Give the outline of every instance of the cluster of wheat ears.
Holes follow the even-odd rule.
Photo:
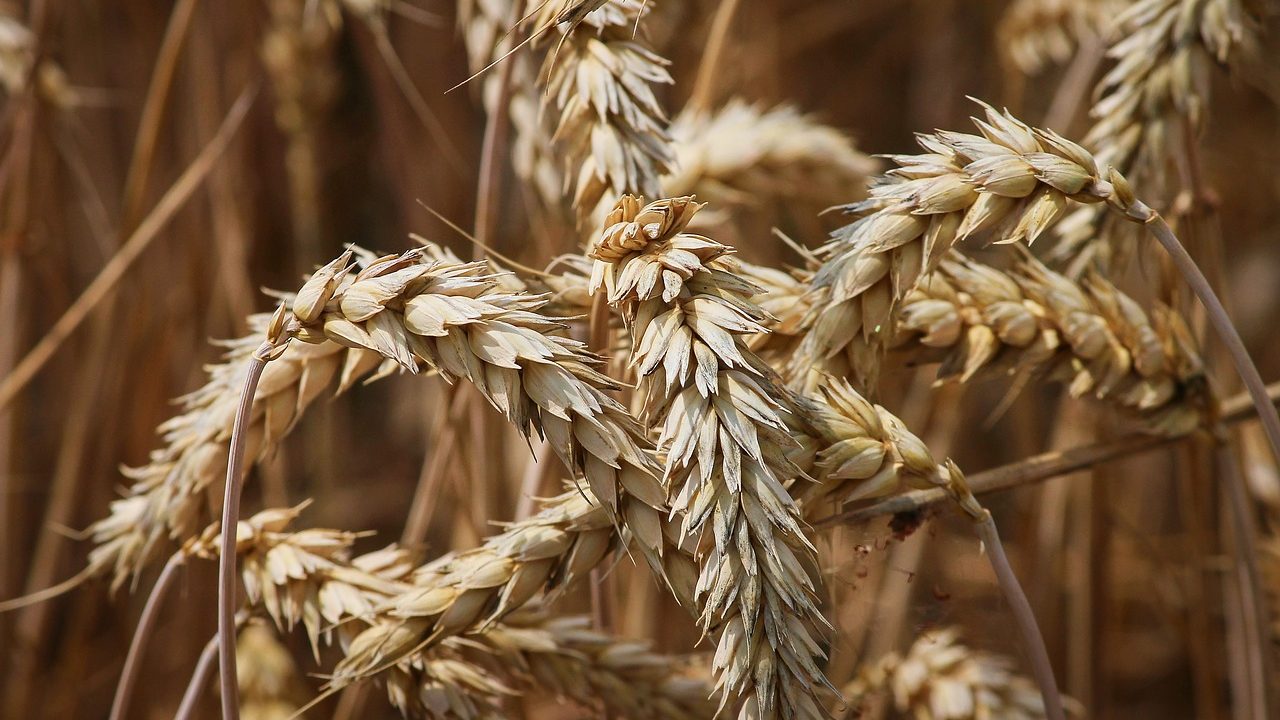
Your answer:
[[[738,0],[701,3],[710,21],[684,110],[667,113],[676,73],[660,50],[685,17],[671,0],[457,0],[469,71],[455,78],[485,112],[472,257],[418,236],[403,252],[374,252],[396,238],[347,238],[330,261],[313,242],[306,281],[272,294],[274,310],[248,316],[201,388],[184,395],[145,465],[122,470],[129,486],[89,528],[87,565],[66,583],[0,603],[9,612],[97,582],[147,598],[119,672],[110,718],[140,717],[138,690],[149,683],[145,653],[182,628],[159,625],[188,566],[217,566],[218,584],[189,590],[217,597],[217,633],[207,635],[176,717],[191,718],[214,697],[225,719],[308,717],[338,695],[344,718],[374,705],[365,688],[378,686],[406,719],[519,716],[524,694],[552,694],[565,707],[629,718],[741,718],[904,717],[938,720],[1090,717],[1103,711],[1058,689],[1065,674],[1022,586],[1033,565],[1009,561],[984,494],[1061,475],[1128,453],[1173,443],[1211,447],[1225,465],[1206,479],[1221,487],[1230,614],[1240,628],[1228,677],[1237,719],[1276,717],[1268,569],[1280,564],[1260,528],[1261,504],[1232,463],[1235,421],[1259,421],[1274,458],[1280,458],[1280,423],[1268,389],[1211,282],[1179,240],[1207,234],[1210,192],[1178,180],[1207,124],[1210,81],[1223,70],[1256,61],[1269,8],[1243,0],[1015,0],[996,32],[1011,68],[1029,76],[1070,61],[1060,96],[1089,109],[1090,128],[1078,144],[1064,135],[1071,108],[1039,127],[994,104],[972,99],[972,125],[916,134],[917,154],[863,155],[844,133],[792,108],[719,98]],[[419,485],[400,544],[358,553],[363,528],[304,528],[307,504],[241,511],[241,492],[318,401],[405,374],[447,382]],[[315,204],[322,117],[338,100],[331,58],[347,22],[363,27],[441,157],[464,162],[391,43],[388,27],[420,11],[401,1],[269,0],[263,54],[285,152],[296,232],[318,238],[325,210]],[[844,606],[854,602],[851,528],[892,526],[884,546],[903,542],[934,514],[960,518],[953,572],[998,589],[997,611],[1011,632],[997,644],[953,627],[923,627],[911,643],[836,663],[836,649],[854,645]],[[1123,432],[1103,444],[966,474],[917,423],[920,402],[944,413],[958,389],[993,377],[1008,403],[1028,387],[1053,387],[1110,415]],[[498,526],[431,559],[422,550],[431,511],[467,435],[480,456],[530,452],[515,515],[486,517]],[[19,395],[160,230],[149,216],[53,330],[0,381],[0,403]],[[71,93],[24,23],[0,21],[0,78],[14,107],[51,105]],[[695,628],[667,651],[617,631],[615,570],[635,567],[648,600]],[[541,271],[497,253],[510,204],[500,202],[503,183],[518,185],[528,223],[551,229],[564,253]],[[249,99],[235,105],[209,148],[211,163],[245,114]],[[1160,289],[1126,294],[1135,271],[1165,276]],[[299,629],[312,655],[294,654],[287,635]],[[476,470],[473,456],[468,483],[509,481]],[[958,428],[957,441],[987,432],[977,423]],[[189,195],[201,179],[183,177],[172,192]]]

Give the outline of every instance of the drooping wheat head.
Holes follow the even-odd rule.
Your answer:
[[[656,195],[660,188],[660,179],[673,163],[667,118],[655,94],[655,86],[672,83],[665,60],[649,48],[637,31],[642,16],[653,3],[622,0],[601,3],[563,0],[543,4],[533,20],[534,28],[553,24],[557,31],[549,34],[549,49],[543,71],[546,93],[543,111],[563,159],[563,174],[580,224],[595,228],[608,202],[625,193]]]
[[[1138,0],[1116,19],[1117,35],[1107,54],[1117,63],[1097,84],[1091,115],[1095,122],[1084,138],[1084,144],[1095,150],[1099,163],[1110,164],[1154,196],[1168,202],[1171,185],[1165,178],[1176,176],[1169,164],[1184,142],[1192,142],[1205,125],[1212,66],[1225,64],[1256,46],[1258,21],[1243,0]],[[1077,269],[1093,264],[1107,267],[1114,257],[1132,255],[1133,229],[1097,208],[1082,208],[1070,214],[1056,231],[1062,241],[1055,249],[1055,258]]]
[[[1072,397],[1093,396],[1141,419],[1152,432],[1181,436],[1201,426],[1205,420],[1208,387],[1188,329],[1172,310],[1159,305],[1151,315],[1095,272],[1076,282],[1046,267],[1026,253],[1009,273],[984,265],[954,251],[906,297],[897,315],[899,332],[894,341],[895,350],[913,361],[940,361],[939,379],[963,382],[982,374],[1030,372],[1066,383]]]
[[[1069,60],[1079,47],[1083,37],[1107,38],[1116,17],[1128,5],[1128,0],[1016,0],[1005,12],[997,28],[997,36],[1001,50],[1012,66],[1028,77],[1038,75],[1049,66],[1062,64]]]
[[[823,371],[853,378],[862,389],[873,385],[881,354],[892,334],[894,309],[925,273],[934,268],[951,247],[964,240],[991,243],[1031,243],[1065,212],[1069,202],[1107,203],[1124,214],[1134,200],[1122,176],[1103,168],[1088,151],[1051,131],[1034,129],[1006,113],[985,106],[985,120],[975,119],[981,136],[944,131],[917,136],[927,154],[891,157],[898,167],[888,172],[871,191],[871,197],[846,209],[856,220],[833,234],[833,239],[820,251],[824,261],[813,279],[814,308],[806,319],[807,332],[795,356],[789,380],[799,387],[812,387]]]
[[[682,532],[691,537],[712,536],[712,543],[699,558],[700,572],[697,593],[701,626],[720,633],[714,666],[723,690],[722,705],[744,697],[751,713],[764,717],[817,717],[820,713],[814,693],[827,682],[817,664],[822,656],[819,639],[827,623],[816,606],[816,551],[804,534],[797,506],[784,488],[800,471],[786,456],[794,442],[787,434],[775,376],[746,346],[747,336],[763,331],[763,312],[749,300],[758,290],[738,278],[726,260],[731,248],[684,230],[701,206],[689,197],[656,201],[646,206],[635,196],[624,196],[606,219],[604,232],[593,246],[592,292],[602,292],[628,323],[633,345],[631,362],[639,379],[646,423],[659,432],[658,449],[666,458],[665,475],[675,510],[684,513]]]

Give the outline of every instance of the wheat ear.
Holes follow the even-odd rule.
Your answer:
[[[741,697],[762,717],[804,718],[821,716],[814,693],[827,682],[818,664],[822,656],[819,639],[827,624],[816,605],[816,550],[803,533],[797,506],[784,488],[800,471],[785,455],[794,444],[786,431],[774,376],[746,346],[746,336],[763,331],[763,312],[749,300],[758,290],[737,278],[726,260],[731,248],[684,230],[701,206],[688,197],[643,204],[634,196],[624,196],[607,217],[604,231],[589,253],[595,260],[591,287],[620,312],[632,331],[632,363],[640,380],[647,423],[660,433],[659,452],[666,455],[665,480],[673,496],[673,509],[684,513],[682,533],[691,536],[713,535],[714,543],[699,559],[701,569],[697,592],[701,626],[721,632],[714,666],[724,690],[721,706]]]
[[[535,602],[477,630],[464,642],[442,637],[440,650],[410,652],[380,675],[393,702],[407,717],[486,716],[493,704],[519,686],[547,688],[588,707],[601,702],[621,716],[633,718],[710,718],[708,683],[682,673],[683,663],[647,650],[642,644],[615,638],[589,629],[584,618],[553,616]],[[288,530],[301,508],[264,511],[238,525],[237,551],[250,608],[267,614],[282,631],[302,623],[315,653],[336,632],[349,657],[368,641],[368,635],[357,634],[356,626],[396,621],[397,603],[427,578],[440,578],[445,565],[475,580],[475,571],[493,562],[473,565],[456,555],[414,570],[405,551],[393,547],[350,558],[355,533],[318,529]],[[184,548],[184,556],[211,559],[218,553],[218,526],[212,526]],[[602,510],[590,510],[600,531],[611,536],[611,526]],[[548,547],[557,545],[550,534],[524,530],[524,537],[532,541],[535,534]],[[580,510],[589,507],[574,493],[562,499]],[[572,555],[588,555],[581,546]]]
[[[899,332],[893,343],[895,354],[917,362],[938,361],[940,379],[966,381],[976,376],[1001,372],[1031,372],[1065,382],[1072,397],[1094,396],[1141,420],[1145,428],[1162,435],[1182,436],[1204,425],[1209,403],[1207,380],[1189,332],[1177,313],[1160,305],[1151,316],[1096,272],[1077,282],[1047,268],[1027,253],[1009,273],[984,265],[954,251],[905,298],[897,314]]]
[[[997,28],[997,37],[1001,50],[1011,64],[1026,76],[1038,75],[1049,66],[1065,63],[1077,49],[1083,37],[1107,37],[1117,14],[1127,5],[1126,0],[1016,0],[1005,11]]]
[[[1242,0],[1138,0],[1114,21],[1119,31],[1107,54],[1117,63],[1098,83],[1091,113],[1094,121],[1083,142],[1096,150],[1099,162],[1116,168],[1151,193],[1163,198],[1169,193],[1164,179],[1171,150],[1181,146],[1183,132],[1192,138],[1204,127],[1212,65],[1225,63],[1256,45],[1258,23]],[[1106,268],[1116,256],[1132,245],[1132,233],[1125,233],[1126,224],[1096,208],[1085,207],[1072,212],[1055,231],[1061,240],[1053,252],[1055,259],[1079,269],[1094,263]]]
[[[840,131],[786,105],[766,109],[735,99],[711,114],[686,108],[670,125],[675,161],[670,172],[660,179],[664,198],[695,195],[711,206],[702,215],[766,211],[766,218],[782,216],[809,218],[831,206],[847,202],[864,194],[868,178],[878,170],[877,162],[856,149],[852,141]],[[707,221],[700,216],[697,223],[704,227]]]
[[[544,3],[534,17],[535,27],[555,25],[543,71],[547,96],[542,110],[554,129],[554,140],[563,153],[564,174],[580,222],[594,227],[606,203],[624,193],[655,194],[659,191],[661,177],[673,164],[666,116],[655,94],[655,86],[672,83],[666,60],[654,52],[637,32],[642,16],[653,3],[634,0],[598,1],[562,0]]]
[[[921,635],[904,655],[892,652],[863,668],[856,679],[845,688],[850,700],[850,717],[857,717],[858,711],[866,711],[881,696],[885,696],[896,713],[919,720],[979,720],[983,718],[1000,718],[1004,720],[1038,720],[1046,717],[1044,706],[1032,682],[1013,673],[1009,659],[971,649],[960,643],[958,629],[949,628]]]
[[[1251,395],[1276,459],[1280,457],[1280,417],[1268,399],[1263,382],[1238,333],[1209,283],[1160,215],[1137,198],[1127,180],[1113,168],[1103,168],[1088,151],[1051,131],[1033,129],[1008,113],[986,106],[986,121],[976,120],[982,136],[945,132],[920,136],[919,141],[931,154],[895,157],[900,167],[890,172],[891,180],[872,190],[872,198],[851,208],[863,217],[846,227],[826,249],[827,260],[813,279],[817,305],[808,318],[809,330],[800,347],[791,375],[800,383],[814,382],[813,366],[820,367],[840,354],[864,382],[876,373],[884,344],[893,331],[892,310],[957,241],[978,236],[993,242],[1032,242],[1064,211],[1068,200],[1104,204],[1120,217],[1142,224],[1165,250],[1203,306]]]

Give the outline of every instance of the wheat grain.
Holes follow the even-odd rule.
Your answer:
[[[625,195],[606,219],[605,230],[589,254],[594,260],[592,292],[602,292],[630,325],[633,349],[630,361],[639,376],[647,423],[660,433],[658,449],[666,457],[665,480],[673,497],[673,510],[684,513],[682,533],[689,536],[713,535],[714,545],[699,558],[700,574],[696,596],[703,628],[721,631],[714,666],[723,689],[722,706],[742,696],[760,717],[819,717],[815,693],[827,682],[819,667],[819,637],[827,623],[816,606],[816,551],[802,530],[797,506],[783,487],[800,473],[786,454],[795,444],[787,434],[774,375],[746,348],[746,335],[764,331],[762,311],[749,300],[758,290],[736,277],[726,260],[731,248],[684,230],[701,206],[690,198],[660,200],[643,207],[640,199]]]
[[[1211,68],[1255,47],[1257,22],[1242,0],[1138,0],[1117,21],[1118,35],[1107,53],[1117,64],[1098,82],[1091,114],[1095,122],[1084,138],[1084,144],[1095,149],[1099,162],[1113,166],[1157,197],[1168,197],[1168,159],[1181,144],[1181,132],[1193,138],[1203,127],[1208,99]],[[1103,215],[1098,208],[1082,208],[1069,215],[1057,229],[1060,240],[1053,257],[1078,269],[1094,263],[1106,268],[1114,257],[1132,253],[1134,233],[1115,218]]]
[[[1013,673],[1009,661],[1001,657],[972,650],[958,642],[959,632],[953,628],[922,635],[903,656],[894,651],[863,669],[858,677],[847,689],[853,711],[866,707],[879,695],[888,696],[896,717],[918,720],[981,720],[991,718],[1006,720],[1034,720],[1046,717],[1044,707],[1034,685],[1028,680]]]
[[[981,264],[954,251],[907,296],[899,310],[897,349],[913,360],[940,361],[939,378],[966,381],[982,373],[1030,371],[1066,383],[1072,397],[1094,396],[1138,417],[1150,431],[1175,436],[1187,434],[1205,422],[1207,384],[1188,329],[1173,311],[1160,305],[1149,319],[1140,306],[1096,273],[1078,282],[1052,271],[1026,253],[1009,274]]]
[[[824,262],[813,279],[814,308],[806,320],[807,332],[795,357],[788,379],[801,386],[813,386],[822,369],[837,375],[852,375],[861,388],[873,385],[883,347],[893,332],[893,312],[898,303],[953,245],[964,240],[1004,243],[1032,242],[1065,212],[1068,201],[1103,202],[1126,214],[1135,200],[1123,178],[1099,165],[1093,156],[1078,145],[1050,131],[1033,129],[1010,115],[985,106],[985,120],[974,119],[982,135],[947,132],[917,136],[927,154],[891,157],[898,166],[873,188],[869,199],[846,208],[857,220],[834,233],[832,241],[821,250]]]
[[[672,83],[666,60],[650,49],[636,32],[642,16],[653,3],[624,0],[586,3],[564,0],[543,4],[534,16],[535,28],[554,24],[558,32],[551,34],[555,49],[549,53],[543,70],[547,95],[542,112],[554,128],[554,140],[563,153],[563,171],[580,224],[595,228],[606,204],[624,193],[657,194],[661,177],[673,164],[666,117],[655,94],[655,86]]]

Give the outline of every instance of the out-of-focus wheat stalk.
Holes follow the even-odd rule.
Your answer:
[[[758,290],[737,278],[725,258],[732,250],[710,239],[684,231],[701,206],[689,197],[656,201],[647,205],[634,196],[624,196],[606,218],[604,232],[591,248],[593,292],[602,292],[628,323],[632,339],[631,362],[639,379],[646,423],[660,434],[658,449],[666,458],[665,476],[676,510],[684,512],[682,534],[696,537],[711,533],[715,543],[699,557],[700,573],[696,597],[703,629],[720,633],[714,666],[723,689],[722,706],[741,697],[762,717],[804,718],[821,716],[815,693],[828,683],[819,668],[821,633],[829,626],[817,607],[816,550],[803,533],[797,506],[783,486],[800,474],[786,454],[795,443],[786,433],[775,375],[746,347],[746,336],[764,331],[762,311],[749,300]]]
[[[857,717],[875,703],[887,701],[894,712],[889,716],[924,720],[1037,720],[1045,717],[1044,707],[1032,681],[1013,673],[1010,661],[1002,657],[973,650],[960,643],[958,630],[951,628],[921,635],[904,656],[893,652],[869,664],[846,689],[850,706],[850,717]]]
[[[1258,21],[1243,0],[1138,0],[1116,19],[1117,36],[1107,54],[1117,63],[1099,82],[1091,114],[1095,122],[1083,142],[1095,151],[1099,162],[1116,168],[1156,198],[1168,203],[1170,159],[1184,142],[1183,132],[1190,142],[1203,128],[1206,118],[1211,74],[1214,64],[1224,64],[1256,47]],[[1115,255],[1133,254],[1134,233],[1131,227],[1097,208],[1081,208],[1070,214],[1056,230],[1061,242],[1054,250],[1055,258],[1078,270],[1092,263],[1106,267]]]
[[[878,170],[878,162],[860,152],[846,135],[787,104],[765,109],[736,99],[712,113],[686,109],[671,124],[674,161],[671,171],[660,179],[664,197],[696,196],[710,205],[694,220],[694,228],[743,222],[749,212],[753,227],[764,228],[784,217],[809,218],[834,205],[863,196],[868,178]]]
[[[1006,54],[1010,63],[1026,76],[1039,75],[1047,66],[1065,63],[1077,49],[1081,38],[1085,36],[1106,37],[1116,17],[1125,7],[1127,0],[1016,0],[1005,13],[996,31],[1001,50]]]

